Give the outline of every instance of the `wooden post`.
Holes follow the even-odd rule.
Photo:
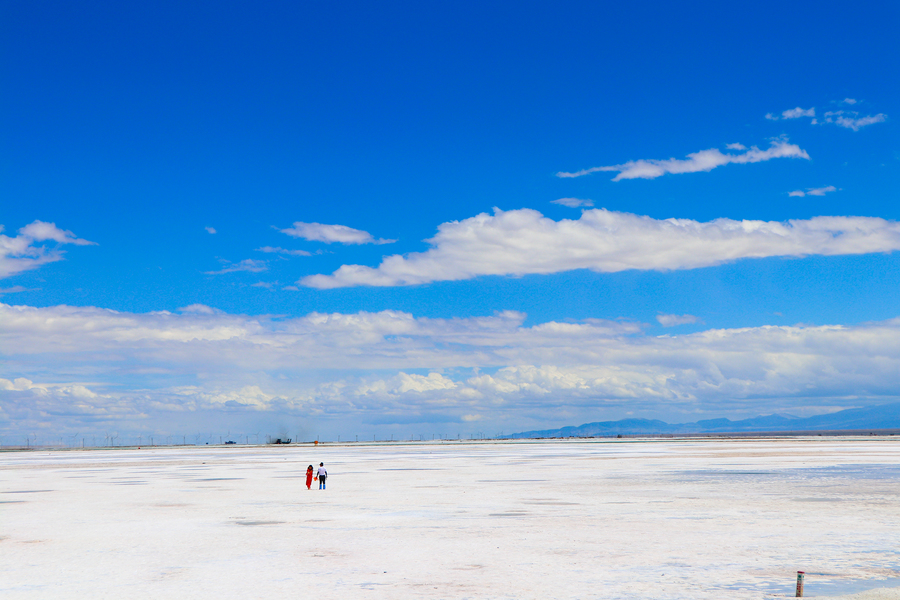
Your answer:
[[[803,597],[804,579],[805,572],[801,571],[798,571],[797,574],[796,593],[796,597]]]

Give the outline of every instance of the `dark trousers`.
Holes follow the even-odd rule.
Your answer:
[[[319,476],[319,482],[320,484],[319,489],[325,489],[325,484],[326,476]]]

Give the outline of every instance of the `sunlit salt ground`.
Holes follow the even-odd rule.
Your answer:
[[[900,438],[881,437],[778,440],[531,442],[170,448],[0,453],[0,598],[341,598],[767,598],[793,595],[796,571],[806,570],[806,595],[839,595],[900,584]],[[305,467],[322,461],[329,470],[328,490],[306,490]],[[900,598],[896,588],[862,595],[866,598]]]

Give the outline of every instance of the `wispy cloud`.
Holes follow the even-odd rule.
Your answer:
[[[41,288],[28,288],[21,286],[13,286],[9,288],[0,288],[0,295],[7,294],[24,292],[31,291],[36,291]]]
[[[310,252],[302,250],[294,250],[286,249],[279,247],[264,246],[256,249],[256,251],[268,253],[272,253],[288,255],[293,256],[309,256],[313,255]]]
[[[344,265],[330,275],[312,275],[299,280],[300,285],[323,289],[356,286],[391,286],[414,285],[437,281],[464,280],[483,275],[515,275],[555,273],[577,269],[589,269],[599,272],[688,269],[714,266],[739,259],[784,256],[859,254],[900,250],[900,223],[872,217],[821,217],[783,222],[721,219],[705,222],[683,219],[655,219],[646,216],[596,209],[585,210],[579,219],[554,221],[529,208],[503,212],[496,208],[493,215],[482,213],[472,218],[440,224],[437,234],[428,241],[433,247],[424,252],[387,256],[376,268],[360,265]]]
[[[30,224],[19,229],[16,238],[0,234],[0,279],[25,271],[37,268],[44,264],[62,260],[64,253],[58,246],[68,244],[83,246],[96,244],[78,237],[70,231],[60,229],[53,223],[36,220]],[[43,245],[44,242],[56,242],[56,247]],[[0,225],[1,233],[4,226]]]
[[[819,196],[823,196],[827,193],[833,192],[839,190],[834,186],[827,186],[820,188],[808,188],[805,190],[796,190],[788,193],[788,195],[792,197]]]
[[[268,270],[268,266],[266,261],[250,259],[245,259],[237,263],[233,263],[224,259],[219,259],[223,266],[219,271],[206,271],[205,274],[212,275],[223,274],[235,272],[260,272]]]
[[[571,198],[567,197],[551,201],[551,203],[560,205],[572,208],[587,207],[593,207],[594,203],[592,200],[588,199]]]
[[[865,126],[886,121],[888,115],[881,113],[874,115],[860,116],[859,112],[842,110],[825,112],[821,119],[816,118],[815,108],[805,109],[799,107],[783,111],[779,117],[771,113],[766,114],[765,118],[771,120],[794,119],[803,117],[811,119],[810,123],[815,125],[828,123],[833,124],[856,131]],[[850,105],[856,105],[858,101],[851,98],[846,98],[836,103]]]
[[[671,327],[681,325],[698,323],[701,320],[695,316],[687,314],[683,315],[665,314],[659,314],[656,318],[659,323],[664,327]]]
[[[619,172],[613,181],[619,181],[625,179],[652,179],[667,174],[678,174],[710,171],[715,168],[729,164],[742,164],[762,162],[777,158],[798,158],[809,159],[809,155],[797,145],[791,144],[785,139],[772,140],[769,149],[761,150],[755,146],[748,149],[739,144],[729,144],[728,149],[744,150],[741,154],[725,153],[715,148],[688,154],[686,159],[671,158],[662,160],[646,159],[631,161],[618,165],[595,167],[575,172],[558,172],[557,176],[563,178],[574,178],[597,172]]]
[[[855,111],[831,111],[825,113],[822,122],[827,123],[833,123],[841,127],[857,131],[862,127],[877,123],[885,122],[888,116],[882,113],[863,117],[859,117],[859,113]]]
[[[368,232],[341,225],[332,225],[316,223],[295,222],[291,228],[282,229],[278,230],[293,237],[326,243],[357,244],[388,244],[398,241],[393,239],[376,239]]]
[[[207,226],[207,227],[203,228],[210,234],[216,234],[217,232],[217,230],[215,228]]]

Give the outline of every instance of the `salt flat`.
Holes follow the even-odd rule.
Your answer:
[[[807,595],[847,593],[899,583],[900,545],[900,438],[881,437],[742,440],[649,440],[465,442],[365,445],[153,448],[81,451],[8,452],[0,454],[0,595],[4,598],[313,598],[758,598],[792,596],[796,570],[807,571]],[[328,490],[306,490],[305,467],[322,461],[329,470]],[[899,597],[894,589],[876,597]]]

